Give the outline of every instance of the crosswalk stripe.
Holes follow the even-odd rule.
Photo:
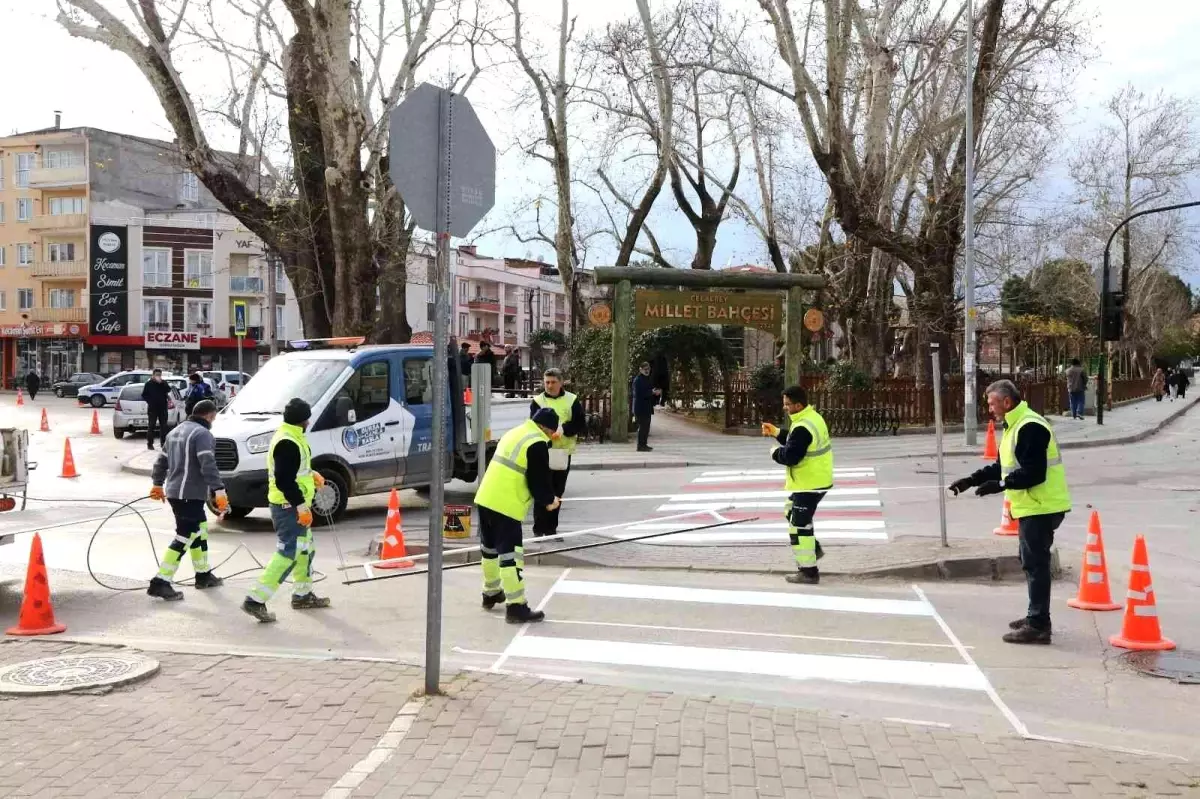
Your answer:
[[[767,607],[895,615],[932,617],[932,607],[926,602],[917,600],[847,596],[843,595],[695,588],[677,586],[573,580],[568,579],[558,582],[556,593],[584,596]]]
[[[724,500],[786,498],[791,493],[784,490],[776,491],[752,491],[713,493],[691,493],[670,496],[669,502],[705,500]],[[825,497],[864,496],[878,496],[880,490],[876,487],[857,487],[853,488],[836,488],[825,492]]]
[[[735,527],[723,529],[705,532],[685,532],[674,535],[663,536],[648,543],[666,544],[740,542],[762,542],[788,544],[787,528],[774,533],[767,531],[756,531],[738,532]],[[818,537],[822,542],[839,541],[888,541],[888,534],[883,531],[860,531],[835,530],[818,533]],[[617,537],[631,537],[641,528],[628,528],[636,532],[627,535],[623,533]]]
[[[755,475],[753,476],[771,476],[784,474],[784,469],[780,468],[772,469],[730,470],[705,471],[701,473],[701,477],[721,477]],[[876,473],[874,467],[842,467],[834,469],[834,477]]]
[[[960,663],[953,663],[827,655],[802,654],[770,651],[653,644],[527,635],[513,641],[506,651],[509,657],[595,663],[619,666],[631,666],[772,676],[803,680],[819,679],[840,682],[895,684],[914,686],[982,691],[987,690],[987,683],[979,669]]]
[[[747,501],[717,502],[672,502],[659,506],[657,512],[668,513],[675,513],[687,511],[713,511],[731,507],[735,509],[773,509],[782,511],[782,503],[778,501],[769,502]],[[878,508],[882,507],[880,500],[823,500],[818,509],[818,514],[821,510],[833,508]],[[694,501],[700,497],[688,497]]]
[[[821,519],[819,514],[814,522],[817,533],[823,533],[839,530],[884,530],[885,522],[881,520],[851,519]],[[689,525],[678,522],[661,522],[650,521],[624,527],[625,530],[651,532],[679,529],[683,529]],[[786,533],[788,526],[784,520],[779,522],[753,522],[736,525],[734,529],[741,530],[780,530]]]

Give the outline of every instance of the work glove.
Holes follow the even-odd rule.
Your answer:
[[[1004,489],[1000,481],[992,480],[982,484],[976,489],[975,494],[981,497],[1002,493]]]
[[[762,435],[765,437],[769,437],[773,438],[777,437],[780,431],[778,427],[770,423],[763,423],[761,427]]]
[[[952,483],[948,489],[952,494],[956,496],[971,488],[973,484],[970,478],[962,478]]]
[[[318,472],[313,472],[313,476],[315,488],[319,490],[326,485],[326,481],[324,477]]]
[[[165,500],[165,492],[163,486],[159,485],[153,485],[149,495],[152,500],[160,501],[161,502]]]
[[[220,489],[215,492],[214,497],[214,503],[219,513],[224,514],[229,508],[229,502],[225,489]]]
[[[313,522],[313,518],[311,510],[307,504],[304,504],[297,507],[297,516],[299,524],[305,528],[311,527]]]

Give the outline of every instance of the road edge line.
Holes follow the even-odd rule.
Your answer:
[[[340,777],[336,783],[323,794],[323,799],[349,799],[355,789],[380,767],[390,760],[409,732],[418,715],[425,705],[425,698],[414,698],[405,703],[399,711],[388,729],[378,740],[372,750]]]

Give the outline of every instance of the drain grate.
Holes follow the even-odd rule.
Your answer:
[[[1148,675],[1170,679],[1182,684],[1200,684],[1200,653],[1187,651],[1146,651],[1144,652],[1129,652],[1123,656],[1126,662],[1135,669]]]
[[[121,652],[44,658],[0,667],[0,694],[47,694],[67,692],[75,690],[119,686],[151,676],[159,670],[158,661],[136,655]]]

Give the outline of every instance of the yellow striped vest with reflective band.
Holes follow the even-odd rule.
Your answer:
[[[533,401],[541,408],[551,408],[558,416],[561,427],[571,420],[573,406],[577,399],[576,395],[566,390],[558,397],[550,397],[544,392],[534,397]],[[555,440],[551,440],[551,447],[555,449],[564,449],[572,454],[576,451],[577,439],[573,436],[569,437],[564,435]]]
[[[288,505],[289,501],[276,485],[274,469],[274,449],[279,441],[288,440],[294,442],[300,450],[301,461],[296,480],[302,492],[305,503],[310,505],[315,494],[315,482],[311,465],[311,449],[305,437],[303,428],[285,423],[278,428],[270,442],[267,458],[269,485],[268,486],[268,503],[279,505]]]
[[[548,436],[531,420],[526,420],[523,424],[505,433],[498,443],[475,498],[477,504],[519,521],[523,520],[534,503],[526,481],[527,449],[536,442],[549,442]]]
[[[806,406],[803,410],[790,416],[791,426],[789,432],[789,437],[799,427],[803,427],[810,433],[812,441],[800,463],[787,469],[785,488],[790,492],[812,491],[831,488],[833,483],[833,454],[828,428],[824,419],[812,406]]]
[[[1047,466],[1045,482],[1032,488],[1019,490],[1005,489],[1005,495],[1011,506],[1011,517],[1017,519],[1029,516],[1065,512],[1071,510],[1071,501],[1060,451],[1051,425],[1023,401],[1005,415],[1007,427],[1003,434],[999,449],[1002,479],[1018,467],[1015,455],[1015,445],[1020,428],[1027,424],[1038,424],[1046,428],[1051,438],[1047,450]]]

